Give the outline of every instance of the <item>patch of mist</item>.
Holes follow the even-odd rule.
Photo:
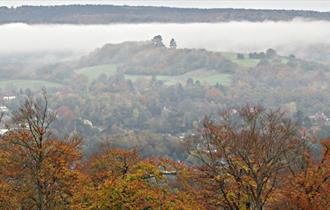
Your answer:
[[[279,52],[287,54],[295,54],[299,49],[314,45],[330,45],[330,22],[324,21],[310,21],[298,19],[290,22],[239,22],[217,23],[169,24],[154,23],[152,24],[123,24],[101,25],[30,25],[18,23],[14,24],[0,25],[0,32],[1,36],[0,43],[0,54],[27,53],[57,52],[70,51],[75,56],[83,55],[107,43],[120,43],[126,41],[139,41],[151,39],[154,36],[159,34],[163,36],[165,45],[168,45],[171,38],[175,38],[179,48],[201,48],[213,51],[222,51],[245,52],[263,51],[269,48],[277,49]],[[54,57],[48,57],[47,59],[52,60]]]

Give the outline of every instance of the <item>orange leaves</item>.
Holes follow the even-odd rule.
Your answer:
[[[17,201],[15,196],[15,192],[13,188],[10,184],[6,183],[1,180],[0,181],[0,208],[5,210],[16,209],[18,208]]]
[[[98,182],[102,182],[108,179],[115,179],[128,173],[132,166],[137,163],[140,159],[136,151],[132,151],[126,152],[122,150],[116,149],[110,149],[112,150],[106,148],[102,153],[96,154],[92,156],[85,166],[85,170],[89,173],[94,181]]]
[[[330,138],[327,139],[322,141],[321,142],[321,143],[323,147],[324,151],[323,152],[323,158],[321,162],[324,161],[330,161]]]
[[[5,167],[1,170],[0,177],[4,187],[8,186],[15,191],[12,196],[18,209],[65,209],[70,204],[72,196],[79,185],[80,174],[79,167],[79,163],[81,156],[79,150],[80,140],[74,137],[70,139],[62,140],[57,139],[52,136],[49,127],[54,118],[53,114],[48,112],[46,95],[44,103],[40,101],[29,98],[14,116],[14,123],[12,131],[8,132],[0,141],[0,157],[5,156]],[[8,205],[11,205],[9,201]]]
[[[15,193],[13,186],[9,183],[6,180],[3,176],[0,176],[0,209],[13,209],[18,208],[16,199],[14,195]],[[0,175],[6,173],[6,167],[9,163],[8,157],[9,153],[7,152],[0,152]]]
[[[296,134],[296,128],[285,119],[283,113],[279,111],[274,111],[266,112],[262,107],[255,107],[247,106],[237,110],[234,109],[226,111],[220,114],[220,119],[219,123],[215,123],[207,119],[204,122],[204,131],[200,140],[190,153],[194,155],[200,160],[201,166],[197,168],[199,172],[196,180],[206,198],[212,199],[205,199],[212,208],[246,209],[250,208],[255,209],[261,209],[270,203],[270,198],[274,196],[279,187],[278,182],[288,165],[296,157],[300,147],[299,139]]]
[[[329,139],[322,142],[323,148],[319,160],[315,160],[315,158],[312,158],[312,154],[307,150],[304,154],[304,159],[302,163],[300,168],[292,169],[290,174],[285,178],[283,186],[281,193],[282,199],[289,209],[291,207],[308,210],[310,209],[317,210],[329,209],[330,207],[330,157],[328,145],[329,145]]]
[[[56,140],[48,140],[44,142],[42,147],[36,147],[33,143],[33,138],[26,139],[27,135],[21,135],[12,133],[4,138],[0,146],[0,154],[6,156],[5,168],[1,169],[0,178],[6,183],[2,186],[9,186],[16,190],[13,196],[19,206],[33,208],[40,205],[47,209],[57,208],[70,200],[70,197],[74,192],[75,187],[78,186],[79,174],[79,167],[80,153],[75,146],[67,142]],[[44,196],[42,204],[30,201],[41,195]],[[14,138],[18,135],[20,137],[20,141]]]

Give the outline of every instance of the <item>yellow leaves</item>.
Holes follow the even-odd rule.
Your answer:
[[[168,160],[146,160],[139,158],[135,151],[126,151],[115,149],[107,149],[103,152],[96,155],[88,161],[84,167],[92,183],[82,190],[80,198],[85,198],[81,201],[86,203],[75,206],[84,207],[80,209],[144,209],[148,208],[153,209],[158,209],[161,205],[163,209],[202,209],[191,193],[180,191],[169,185],[167,178],[163,173],[167,170],[173,170],[176,168],[184,168]],[[100,178],[95,179],[95,175]],[[75,197],[80,197],[76,195]]]
[[[153,193],[152,195],[153,190],[148,186],[148,184],[143,181],[136,179],[130,179],[127,177],[123,177],[122,179],[118,179],[115,181],[106,181],[95,189],[89,195],[92,201],[91,204],[91,209],[115,209],[119,208],[130,209],[142,209],[147,206],[152,204],[153,198]]]
[[[88,163],[88,171],[93,180],[94,174],[100,178],[102,178],[95,181],[96,186],[94,189],[96,196],[91,196],[90,200],[92,200],[91,205],[91,209],[117,208],[134,209],[140,209],[151,205],[155,205],[154,197],[158,195],[154,191],[148,180],[149,176],[159,176],[155,166],[147,162],[141,161],[136,152],[132,151],[127,152],[120,150],[114,150],[110,149],[101,154],[95,156]]]
[[[130,175],[136,177],[136,178],[145,179],[151,178],[160,179],[162,178],[162,175],[160,170],[157,166],[150,163],[151,162],[144,161],[142,161],[140,162],[134,166]]]
[[[218,175],[216,176],[215,177],[215,181],[219,181],[218,182],[223,180],[222,176]]]

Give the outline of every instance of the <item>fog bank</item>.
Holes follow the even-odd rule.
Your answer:
[[[330,44],[330,22],[322,21],[310,21],[297,20],[289,22],[265,22],[261,23],[241,22],[217,23],[172,24],[124,24],[102,25],[41,25],[9,24],[0,26],[0,54],[19,53],[49,51],[72,51],[82,53],[86,53],[107,43],[119,43],[125,41],[130,41],[147,40],[158,34],[162,35],[164,39],[164,43],[168,44],[170,39],[174,36],[180,48],[203,48],[214,51],[232,51],[241,52],[262,51],[268,48],[274,48],[287,53],[293,53],[296,48],[317,44]]]

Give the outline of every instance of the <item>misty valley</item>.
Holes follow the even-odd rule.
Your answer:
[[[16,1],[0,8],[0,210],[107,209],[236,209],[277,209],[328,210],[330,201],[330,30],[330,11],[271,9],[240,8],[237,1],[234,9],[223,7],[190,7],[176,0],[179,8],[156,7],[162,2],[151,2],[149,6],[142,2],[128,2],[129,6],[116,6],[93,2],[70,4],[59,1],[54,3],[24,2]],[[297,4],[291,1],[290,8]]]

